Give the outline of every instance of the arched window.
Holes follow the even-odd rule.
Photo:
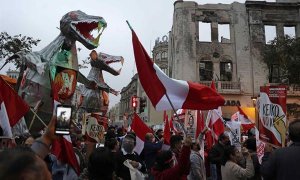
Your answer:
[[[232,64],[231,60],[224,60],[226,61],[221,61],[220,64],[220,80],[223,81],[231,81],[232,79],[232,73],[233,71]]]
[[[199,64],[199,71],[200,81],[211,81],[213,78],[213,65],[212,61],[208,60],[201,60]]]
[[[160,53],[157,53],[155,56],[155,61],[160,61]]]
[[[168,56],[167,52],[163,52],[162,55],[162,59],[167,59],[168,57]]]

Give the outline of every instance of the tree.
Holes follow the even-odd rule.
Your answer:
[[[32,47],[37,45],[40,41],[39,39],[35,39],[31,37],[26,36],[22,36],[21,34],[13,36],[11,36],[6,32],[1,32],[0,37],[0,60],[2,59],[6,59],[8,58],[19,51],[30,52],[32,51]],[[17,61],[13,60],[13,62],[16,66],[18,68],[20,67],[21,63]]]
[[[276,38],[268,44],[266,44],[263,53],[263,60],[267,65],[269,69],[269,82],[272,83],[295,84],[300,85],[300,70],[299,72],[300,66],[300,38],[293,38],[287,35],[288,36]]]

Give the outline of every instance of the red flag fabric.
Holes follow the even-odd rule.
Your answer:
[[[204,128],[205,125],[204,120],[203,113],[199,110],[197,110],[197,122],[196,131],[195,138],[198,138],[199,135]]]
[[[221,109],[220,107],[217,109],[211,110],[211,116],[209,126],[209,128],[211,128],[213,132],[213,136],[215,141],[217,141],[219,136],[220,135],[225,131],[224,124],[221,118],[222,112],[221,113]]]
[[[168,77],[151,59],[142,45],[139,40],[134,31],[132,29],[132,39],[135,58],[138,73],[140,81],[144,89],[152,104],[157,111],[173,109],[169,102],[166,95],[167,94],[175,109],[196,109],[207,110],[216,108],[219,106],[224,105],[225,101],[223,97],[209,87],[200,84],[187,81],[173,79]]]
[[[219,107],[216,109],[210,110],[211,117],[210,118],[210,123],[209,121],[208,127],[212,129],[213,137],[216,142],[217,142],[219,135],[220,135],[225,131],[224,124],[221,117],[222,117],[222,114],[221,107]],[[211,83],[211,88],[215,90],[216,92],[216,88],[213,80]]]
[[[12,139],[12,135],[11,128],[12,127],[28,112],[30,108],[21,97],[19,97],[17,93],[0,77],[0,125],[4,132],[4,136],[11,137]]]
[[[71,135],[64,135],[63,137],[57,140],[54,140],[53,144],[52,142],[52,148],[51,150],[52,152],[57,158],[60,162],[68,164],[73,168],[78,175],[80,174],[80,167],[75,154],[74,151],[70,136]],[[52,90],[54,103],[53,107],[53,114],[56,114],[56,107],[58,104],[62,104],[58,101],[59,99],[58,93],[59,89],[53,83],[52,85]]]
[[[166,115],[166,111],[164,109],[163,120],[164,124],[165,123],[167,114]]]
[[[52,145],[52,152],[57,158],[60,162],[68,164],[73,168],[78,175],[80,174],[80,168],[74,152],[71,140],[70,135],[64,135],[63,137],[58,140],[55,140]]]
[[[151,129],[144,123],[136,113],[134,113],[134,118],[131,125],[131,130],[135,132],[136,136],[136,140],[135,153],[136,151],[139,155],[142,151],[144,146],[145,138],[146,133],[153,133]]]
[[[164,136],[163,134],[164,140],[164,144],[166,145],[170,145],[170,140],[171,136],[169,123],[167,114],[165,117]]]

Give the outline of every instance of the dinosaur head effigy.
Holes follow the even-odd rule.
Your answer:
[[[107,72],[111,74],[116,76],[120,74],[121,69],[117,70],[110,66],[113,62],[114,63],[120,62],[122,66],[124,62],[124,58],[121,56],[114,56],[104,53],[101,52],[97,54],[97,52],[93,50],[90,54],[91,60],[91,66],[100,70],[100,71],[102,70]]]
[[[96,16],[88,15],[83,12],[79,10],[75,11],[72,11],[63,16],[61,20],[60,21],[60,29],[62,34],[67,37],[80,42],[87,48],[89,49],[93,49],[98,47],[100,37],[104,29],[106,28],[107,24],[105,20],[101,17],[100,16]],[[92,31],[98,31],[98,33],[97,37],[93,37]]]

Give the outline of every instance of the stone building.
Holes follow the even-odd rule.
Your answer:
[[[124,115],[129,121],[130,122],[125,122],[130,124],[133,116],[134,110],[131,105],[131,97],[133,96],[137,96],[138,76],[138,74],[135,74],[131,79],[130,83],[125,87],[121,89],[121,96],[119,108],[119,119],[123,119]]]
[[[269,71],[262,59],[262,51],[263,47],[268,41],[269,30],[270,26],[275,28],[275,36],[279,37],[284,35],[286,29],[293,30],[296,37],[300,37],[300,18],[299,14],[300,6],[299,1],[289,1],[270,2],[260,1],[246,1],[245,4],[236,2],[229,4],[208,4],[200,5],[195,2],[189,1],[176,1],[174,5],[173,24],[172,29],[169,35],[168,50],[169,75],[176,79],[188,80],[208,85],[214,80],[218,91],[225,97],[226,103],[222,108],[224,118],[229,118],[233,113],[237,111],[236,105],[240,105],[246,109],[252,118],[255,118],[254,101],[259,94],[260,87],[269,83],[268,79]],[[287,103],[300,104],[300,90],[299,86],[289,87]],[[208,33],[205,33],[203,27],[208,27]],[[223,36],[224,29],[228,34]]]

